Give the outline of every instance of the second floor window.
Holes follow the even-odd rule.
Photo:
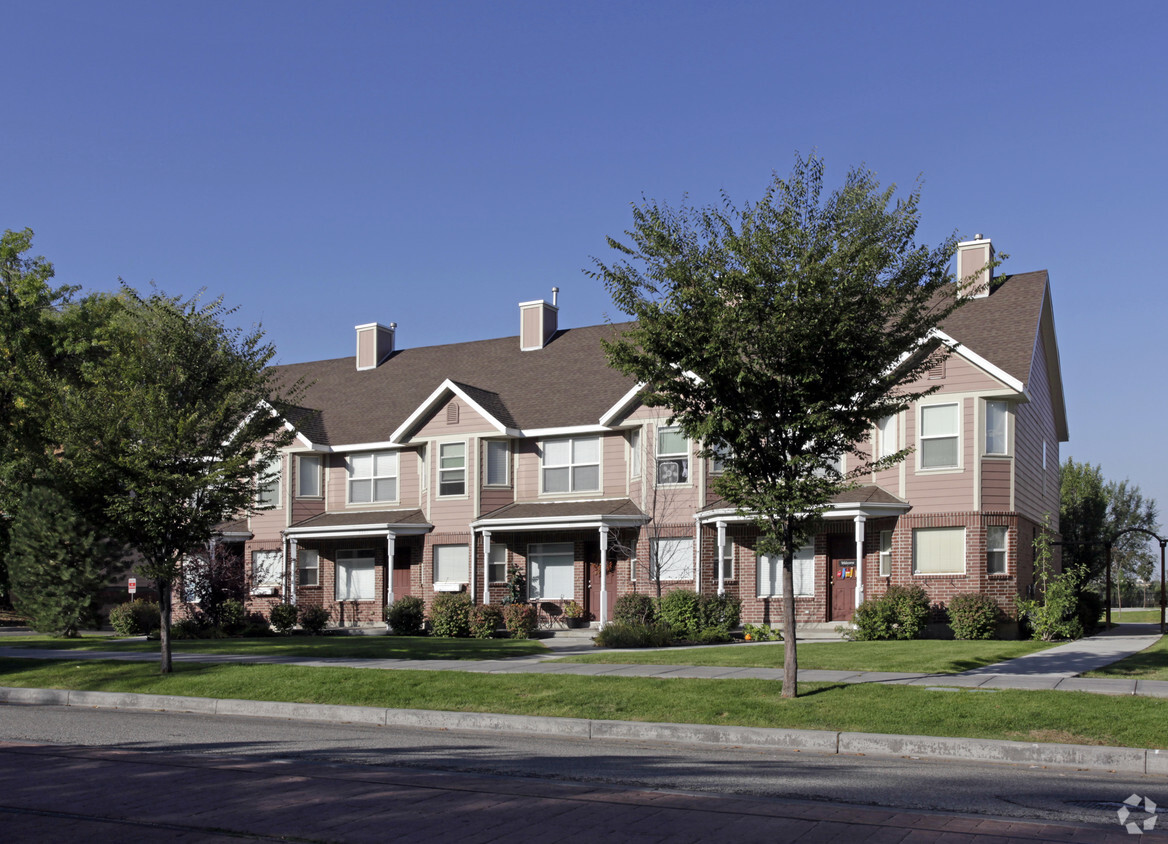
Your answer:
[[[986,414],[985,449],[987,454],[1004,455],[1008,453],[1007,444],[1007,403],[1003,401],[986,401]]]
[[[302,455],[298,456],[297,489],[297,497],[320,497],[322,493],[323,459],[320,455]]]
[[[452,442],[439,445],[439,488],[438,492],[440,496],[458,496],[466,494],[466,442]]]
[[[878,421],[878,458],[884,458],[890,456],[898,451],[897,416],[887,416]]]
[[[367,503],[395,501],[398,495],[398,452],[373,452],[350,455],[346,460],[348,476],[349,503]]]
[[[496,486],[505,487],[510,485],[509,467],[510,457],[510,449],[508,441],[496,440],[487,441],[485,448],[486,460],[486,471],[485,482],[487,486]]]
[[[260,472],[257,484],[257,505],[264,508],[276,507],[280,505],[281,474],[282,462],[281,458],[278,454],[270,463],[266,464]]]
[[[542,475],[544,492],[567,492],[598,491],[600,487],[600,474],[599,470],[600,454],[599,437],[576,437],[544,441],[543,447],[543,462]]]
[[[657,456],[656,462],[657,470],[657,483],[661,485],[689,483],[689,442],[679,428],[671,427],[658,429]]]
[[[920,408],[920,469],[940,468],[955,468],[959,466],[959,446],[960,404],[925,405]]]

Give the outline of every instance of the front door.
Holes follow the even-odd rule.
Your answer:
[[[411,581],[411,566],[412,556],[410,547],[397,546],[395,550],[393,563],[392,584],[395,600],[412,594]]]
[[[588,575],[585,585],[585,608],[590,614],[592,620],[600,620],[601,592],[601,584],[600,563],[596,561],[587,564]],[[610,560],[607,580],[608,598],[605,616],[606,620],[611,621],[617,597],[615,578],[615,565]]]
[[[857,570],[855,552],[855,543],[850,536],[831,536],[828,545],[828,560],[830,580],[830,621],[851,621],[855,608],[856,580]]]

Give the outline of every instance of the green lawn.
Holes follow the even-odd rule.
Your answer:
[[[462,672],[385,671],[269,665],[178,665],[174,674],[160,677],[154,665],[95,661],[0,659],[0,685],[130,692],[194,696],[589,718],[836,730],[1168,748],[1168,700],[1061,692],[937,690],[914,687],[861,684],[801,684],[801,698],[781,700],[778,683],[765,681],[587,677],[547,675],[484,675]]]
[[[912,640],[898,641],[828,643],[803,643],[798,646],[799,667],[803,669],[935,673],[955,673],[1002,661],[1050,647],[1051,643],[999,640],[973,641]],[[784,645],[780,642],[759,644],[646,651],[605,650],[597,653],[562,658],[565,662],[672,665],[676,664],[735,667],[782,667],[784,660]]]
[[[172,640],[174,653],[269,655],[321,658],[340,658],[478,660],[544,654],[548,650],[537,640],[492,639],[488,640],[417,637],[344,635],[340,636],[296,636],[191,640]],[[70,639],[36,636],[7,635],[0,638],[0,647],[20,647],[95,651],[160,652],[159,642],[115,637],[89,637]]]
[[[1159,609],[1141,610],[1117,612],[1112,612],[1112,623],[1159,623],[1160,619],[1160,613]]]
[[[1097,670],[1086,673],[1084,677],[1111,678],[1135,678],[1151,680],[1168,680],[1168,637],[1164,637],[1151,647]]]

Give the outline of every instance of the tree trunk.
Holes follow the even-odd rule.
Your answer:
[[[172,592],[170,580],[158,579],[157,586],[159,593],[160,621],[161,625],[160,630],[161,657],[160,664],[160,674],[166,674],[172,673],[170,630],[172,614]]]
[[[792,699],[798,696],[797,680],[798,674],[795,623],[795,600],[793,578],[793,561],[794,555],[792,531],[789,524],[784,532],[782,577],[783,581],[783,602],[784,672],[782,697]]]

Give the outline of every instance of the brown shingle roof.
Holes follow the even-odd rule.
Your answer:
[[[423,512],[417,508],[408,510],[389,510],[328,513],[312,517],[292,525],[293,528],[319,528],[348,527],[360,525],[382,525],[386,524],[403,525],[429,525]]]
[[[593,500],[573,502],[521,502],[505,506],[481,518],[483,522],[500,520],[511,521],[527,519],[586,517],[625,516],[647,518],[643,512],[629,499],[616,499],[614,500]]]

